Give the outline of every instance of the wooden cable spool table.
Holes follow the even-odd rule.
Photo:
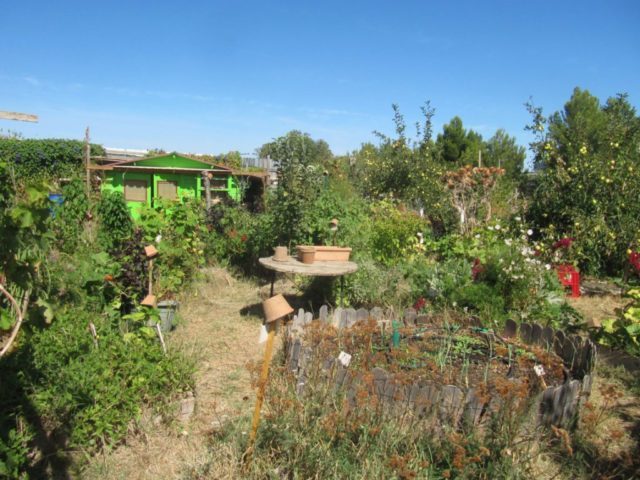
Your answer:
[[[342,303],[343,280],[343,276],[347,274],[357,272],[358,266],[355,262],[345,261],[317,261],[311,264],[306,264],[299,261],[292,257],[288,257],[288,259],[283,261],[274,260],[274,257],[264,257],[259,259],[260,264],[273,272],[271,283],[271,291],[270,296],[274,295],[274,285],[276,273],[289,273],[307,276],[340,277],[340,303]]]

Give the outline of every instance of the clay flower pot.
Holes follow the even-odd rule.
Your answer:
[[[352,249],[348,247],[326,246],[316,246],[315,261],[328,261],[345,262],[349,261],[350,255]]]
[[[286,246],[276,246],[274,250],[273,260],[278,261],[286,261],[289,259],[288,250]]]
[[[268,323],[274,322],[283,317],[290,314],[294,311],[293,309],[282,295],[279,294],[266,300],[262,303],[265,318],[265,322]]]
[[[142,300],[141,305],[155,308],[157,305],[157,300],[155,295],[148,295]]]
[[[310,264],[314,263],[316,254],[316,247],[312,246],[297,246],[298,258],[302,263],[306,264]]]
[[[156,257],[159,253],[155,246],[151,245],[149,245],[144,247],[146,257],[149,259]]]

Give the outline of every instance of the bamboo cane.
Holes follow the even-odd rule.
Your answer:
[[[277,325],[279,321],[268,324],[269,330],[266,343],[265,351],[260,379],[258,385],[258,389],[255,407],[252,420],[252,424],[248,446],[245,456],[245,466],[250,463],[255,443],[258,427],[260,422],[261,408],[263,403],[269,371]]]

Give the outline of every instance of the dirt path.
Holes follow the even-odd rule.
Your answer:
[[[168,339],[169,348],[181,348],[195,359],[196,365],[195,411],[188,421],[166,425],[148,413],[142,420],[139,431],[132,435],[127,444],[110,453],[94,459],[83,474],[82,478],[119,479],[178,479],[187,471],[194,471],[207,460],[207,449],[211,435],[225,420],[251,410],[255,394],[251,388],[247,362],[258,359],[262,348],[257,344],[260,322],[260,291],[256,284],[235,279],[224,270],[211,268],[203,272],[205,278],[197,283],[190,293],[181,300],[181,323]]]

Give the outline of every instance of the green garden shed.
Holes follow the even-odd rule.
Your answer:
[[[133,217],[138,218],[140,205],[153,206],[158,199],[167,200],[175,200],[187,198],[205,198],[203,174],[206,174],[210,180],[212,198],[228,196],[236,201],[240,201],[240,189],[231,169],[200,159],[179,154],[175,152],[158,156],[119,161],[108,162],[92,167],[92,169],[104,172],[101,191],[117,191],[122,193]]]

